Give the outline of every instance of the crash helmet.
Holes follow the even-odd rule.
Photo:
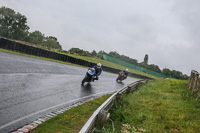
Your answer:
[[[101,63],[97,63],[97,68],[101,68],[102,64]]]
[[[128,72],[128,69],[125,69],[126,72]]]

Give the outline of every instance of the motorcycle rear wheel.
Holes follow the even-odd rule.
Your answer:
[[[116,81],[117,82],[122,82],[121,78],[117,78]]]

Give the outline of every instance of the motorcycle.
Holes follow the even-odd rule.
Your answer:
[[[122,71],[120,72],[119,73],[119,74],[116,80],[116,82],[122,82],[122,80],[124,80],[126,76],[124,72]]]
[[[95,69],[94,68],[90,68],[90,70],[89,68],[84,78],[81,83],[82,83],[82,85],[86,82],[92,82],[95,77],[96,73],[95,74]]]

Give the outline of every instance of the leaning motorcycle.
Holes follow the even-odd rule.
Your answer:
[[[126,75],[125,74],[123,71],[121,72],[119,72],[119,74],[116,80],[116,82],[122,82],[122,80],[124,80]]]
[[[89,68],[84,78],[81,83],[82,83],[82,85],[86,82],[92,82],[95,77],[95,69],[94,68],[90,68],[90,70]]]

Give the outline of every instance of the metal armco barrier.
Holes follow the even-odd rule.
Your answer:
[[[106,100],[93,114],[88,120],[82,128],[79,133],[91,133],[95,130],[96,130],[100,131],[108,118],[109,118],[109,113],[107,112],[111,109],[115,102],[117,102],[121,99],[122,95],[126,93],[130,93],[136,90],[137,90],[138,86],[144,83],[148,82],[148,80],[140,80],[126,86],[115,93]]]
[[[37,56],[48,58],[49,58],[62,61],[69,62],[71,63],[80,65],[88,67],[92,67],[96,64],[94,63],[80,59],[76,58],[66,55],[62,54],[47,50],[43,49],[28,45],[23,44],[15,41],[0,37],[0,48],[6,49],[14,51],[23,53],[32,55]],[[112,68],[105,66],[102,67],[103,71],[105,71],[114,73],[118,73],[122,70]],[[145,76],[129,72],[129,76],[132,77],[143,79],[152,79],[152,78]]]

